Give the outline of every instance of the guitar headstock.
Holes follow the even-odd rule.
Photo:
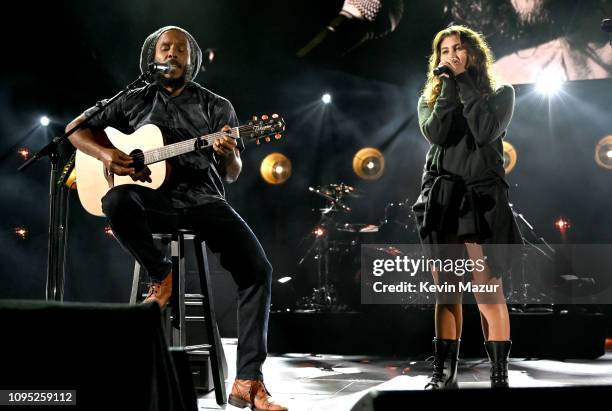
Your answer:
[[[272,137],[276,140],[281,139],[286,126],[283,118],[277,114],[273,114],[270,116],[265,114],[258,117],[254,115],[248,123],[248,131],[245,133],[250,140],[255,140],[257,144],[261,144],[261,140],[263,140],[267,143],[271,141]]]

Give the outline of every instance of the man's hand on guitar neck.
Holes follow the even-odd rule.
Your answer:
[[[213,145],[213,149],[215,153],[223,157],[227,157],[235,153],[235,148],[237,147],[237,143],[235,139],[229,136],[231,132],[231,128],[229,125],[225,125],[221,131],[228,135],[214,141]]]
[[[221,175],[224,180],[229,183],[236,181],[242,169],[242,165],[236,139],[231,137],[231,128],[229,125],[225,125],[221,131],[227,136],[225,136],[216,140],[213,144],[213,149],[215,153],[221,157],[220,172]]]
[[[133,158],[116,148],[105,148],[100,151],[100,159],[108,171],[114,174],[122,176],[128,175],[135,181],[152,182],[150,176],[151,172],[149,168],[145,166],[143,169],[137,172],[132,166],[133,162]]]

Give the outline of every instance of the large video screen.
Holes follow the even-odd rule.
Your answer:
[[[608,42],[608,35],[602,31],[600,26],[603,18],[610,17],[612,0],[448,0],[444,7],[449,21],[467,25],[485,34],[497,58],[494,68],[499,77],[505,81],[514,84],[533,83],[541,76],[557,76],[565,80],[599,79],[612,77],[612,47]]]

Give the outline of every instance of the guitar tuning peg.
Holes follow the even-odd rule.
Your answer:
[[[282,134],[278,133],[274,135],[275,139],[278,140],[282,138]]]
[[[264,121],[269,119],[269,116],[265,114],[261,116],[261,119],[264,120]]]
[[[276,114],[273,114],[272,117],[273,119],[277,119],[279,117],[278,114],[274,113]]]
[[[269,136],[266,136],[265,139],[266,142],[270,142],[271,140]]]

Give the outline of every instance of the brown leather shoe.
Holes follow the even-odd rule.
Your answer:
[[[242,408],[249,407],[254,411],[288,411],[288,408],[275,402],[261,380],[249,380],[235,379],[228,402],[235,407]]]
[[[165,308],[169,301],[172,294],[172,271],[161,281],[153,281],[149,287],[148,294],[143,303],[153,302],[153,301],[157,302],[162,310]]]

